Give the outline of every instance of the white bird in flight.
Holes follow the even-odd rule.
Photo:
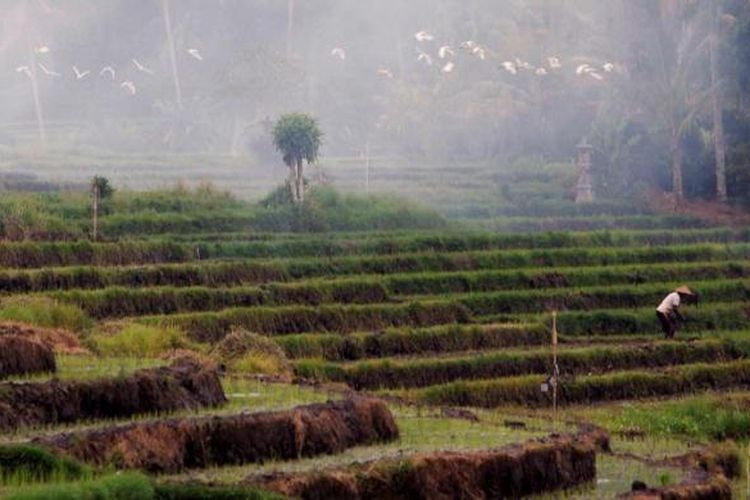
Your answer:
[[[389,78],[393,78],[394,76],[391,70],[386,68],[382,68],[377,70],[377,75]]]
[[[471,53],[476,56],[483,60],[485,59],[485,49],[478,45],[471,49]]]
[[[452,62],[449,62],[443,66],[441,70],[443,74],[444,73],[450,73],[454,70],[455,66],[456,65]]]
[[[550,56],[549,58],[548,56],[548,61],[550,68],[554,69],[558,69],[561,68],[561,64],[559,58],[558,58],[554,56]]]
[[[199,61],[203,61],[203,58],[200,53],[198,49],[192,48],[191,49],[187,49],[187,52],[194,58]]]
[[[331,56],[338,57],[340,60],[344,61],[346,58],[346,53],[344,49],[339,47],[336,47],[331,50]]]
[[[90,71],[89,70],[81,71],[74,64],[73,69],[77,80],[84,78],[89,75]]]
[[[103,67],[99,73],[100,76],[103,76],[108,73],[113,81],[115,78],[115,71],[113,67],[111,66],[105,66],[107,67]]]
[[[44,64],[40,63],[38,63],[38,65],[43,72],[47,75],[53,77],[61,77],[60,73],[58,73],[47,68]]]
[[[613,63],[608,62],[604,64],[603,64],[602,68],[603,68],[605,72],[611,72],[614,70],[615,66]]]
[[[149,74],[154,74],[154,72],[140,63],[137,59],[133,58],[132,61],[138,70]]]
[[[128,81],[123,81],[120,86],[125,89],[129,91],[131,95],[135,95],[136,93],[136,89],[135,85],[132,81],[126,80]]]
[[[43,45],[34,49],[34,52],[38,54],[46,54],[50,52],[50,51],[49,47]]]
[[[449,56],[453,56],[454,52],[452,48],[447,45],[446,45],[439,47],[438,54],[441,59],[444,59]]]
[[[466,49],[470,51],[474,49],[477,45],[475,41],[469,40],[468,40],[463,42],[460,45],[461,48]]]
[[[577,66],[576,70],[576,74],[579,75],[586,74],[595,71],[592,67],[585,63],[578,66]]]
[[[431,34],[425,31],[420,31],[414,34],[414,36],[416,40],[420,42],[427,41],[433,41],[435,37]]]
[[[602,75],[599,74],[594,71],[590,71],[592,72],[587,72],[588,76],[589,76],[599,81],[603,80],[604,79]]]
[[[514,75],[518,74],[517,73],[517,69],[514,63],[510,61],[505,61],[502,63],[502,67],[508,72]]]
[[[524,61],[518,58],[515,58],[515,63],[517,68],[522,69],[531,70],[535,69],[533,65],[526,61]]]
[[[420,52],[417,57],[417,60],[426,63],[430,67],[433,63],[432,57],[428,54],[423,52]]]
[[[536,68],[535,74],[541,76],[547,75],[548,73],[546,69],[541,67],[537,69]]]
[[[26,74],[30,79],[32,76],[29,66],[23,65],[15,68],[16,72],[22,73]]]

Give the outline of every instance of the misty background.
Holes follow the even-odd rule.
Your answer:
[[[682,162],[685,196],[711,199],[716,196],[715,108],[711,107],[717,91],[722,115],[729,199],[741,201],[750,190],[750,2],[743,0],[574,0],[381,0],[373,3],[354,0],[107,0],[2,0],[0,35],[0,169],[69,182],[86,182],[91,174],[109,175],[116,185],[143,188],[163,187],[178,180],[208,179],[245,197],[259,197],[284,179],[286,170],[271,144],[270,129],[278,115],[296,110],[316,116],[325,135],[320,165],[307,173],[346,189],[412,193],[436,205],[445,200],[434,192],[456,185],[492,196],[503,191],[519,172],[556,172],[572,183],[576,145],[585,139],[595,147],[594,169],[597,197],[626,198],[651,189],[671,191],[675,158]],[[711,73],[710,35],[715,34],[715,74]],[[45,132],[40,132],[34,96],[34,81]]]

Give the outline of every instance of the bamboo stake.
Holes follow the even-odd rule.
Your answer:
[[[169,10],[168,0],[162,0],[163,17],[164,21],[170,57],[173,79],[176,95],[176,101],[178,109],[182,110],[183,109],[181,88],[178,71],[174,41]]]
[[[369,193],[370,169],[370,161],[369,144],[369,140],[365,144],[365,170],[366,168],[365,177],[365,185],[366,193],[370,194]]]
[[[559,375],[559,369],[557,359],[557,355],[558,335],[556,322],[557,316],[557,312],[555,309],[552,313],[552,340],[551,338],[552,348],[553,365],[552,384],[553,408],[553,428],[557,430],[558,419],[557,398],[557,390]]]
[[[29,63],[29,78],[31,86],[38,130],[42,152],[46,151],[47,142],[46,139],[46,133],[42,109],[37,80],[36,60],[31,41],[28,41]]]

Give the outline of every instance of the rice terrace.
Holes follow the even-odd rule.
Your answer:
[[[21,499],[631,499],[750,499],[750,6],[745,0],[503,0],[382,0],[222,0],[3,0],[0,30],[0,233],[0,498]]]

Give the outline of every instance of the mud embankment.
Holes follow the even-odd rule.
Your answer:
[[[138,468],[153,472],[176,472],[185,469],[291,459],[339,453],[350,447],[394,440],[400,436],[395,421],[386,404],[378,399],[355,397],[347,400],[302,406],[285,411],[220,416],[165,419],[63,434],[37,439],[36,443],[71,456],[88,463],[99,465],[113,465],[118,468]]]
[[[139,370],[128,376],[84,381],[67,381],[53,380],[35,383],[9,382],[0,384],[0,432],[24,426],[52,425],[86,420],[129,417],[138,414],[163,412],[217,405],[226,401],[217,371],[195,363],[182,361],[167,367]]]

